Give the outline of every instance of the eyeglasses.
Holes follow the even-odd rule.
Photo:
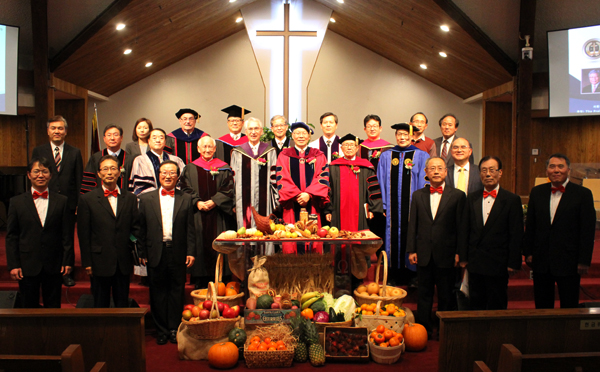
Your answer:
[[[109,138],[118,138],[122,136],[118,133],[114,134],[105,134],[104,137]]]
[[[160,175],[165,177],[168,176],[174,177],[177,176],[177,172],[175,171],[166,172],[168,171],[162,171],[161,170]]]
[[[417,124],[426,124],[426,121],[424,120],[413,120],[412,123]]]
[[[566,166],[565,164],[550,164],[548,167],[548,169],[552,169],[552,170],[557,168],[561,170],[567,167]]]
[[[377,124],[372,124],[374,125],[366,125],[365,128],[369,130],[374,129],[379,129],[381,126]]]
[[[262,128],[247,128],[247,131],[250,132],[260,132]]]
[[[193,122],[197,120],[194,118],[180,118],[179,120],[183,122]]]
[[[356,144],[352,143],[350,144],[342,144],[342,147],[348,148],[352,148],[356,147]]]
[[[45,176],[50,174],[50,171],[48,169],[42,170],[36,169],[30,172],[33,176],[37,176],[40,174],[46,175]]]
[[[104,167],[100,169],[103,172],[108,172],[109,170],[113,172],[116,172],[120,169],[117,167]]]
[[[282,129],[288,126],[287,124],[280,124],[278,125],[274,125],[270,128],[277,129]]]
[[[239,123],[243,121],[239,119],[228,119],[228,121],[227,119],[228,123]]]
[[[499,170],[500,169],[488,168],[482,168],[480,171],[481,174],[488,174],[492,175],[496,174]]]
[[[453,145],[452,148],[452,150],[460,150],[458,149],[464,150],[469,149],[469,146],[464,145],[460,146],[456,145]]]
[[[438,171],[442,171],[446,169],[446,167],[440,166],[435,167],[431,166],[433,167],[428,167],[427,170],[433,172]]]

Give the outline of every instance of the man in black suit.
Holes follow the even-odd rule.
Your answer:
[[[133,265],[130,244],[130,235],[139,236],[139,217],[137,205],[137,198],[131,193],[117,186],[117,181],[120,177],[119,160],[113,156],[107,155],[100,159],[97,173],[102,183],[101,188],[97,188],[81,196],[78,209],[78,235],[81,252],[82,264],[86,271],[92,278],[92,290],[95,307],[109,307],[111,291],[115,307],[128,307],[128,303],[130,276],[133,270]]]
[[[468,238],[468,245],[460,254],[460,265],[468,270],[469,295],[471,310],[496,310],[507,309],[508,301],[507,293],[509,276],[515,274],[520,269],[522,261],[521,254],[521,244],[523,236],[523,215],[520,197],[500,187],[499,182],[502,175],[502,163],[500,159],[494,156],[486,156],[479,162],[480,176],[485,189],[468,194],[464,218],[469,223]]]
[[[271,140],[271,144],[273,148],[275,148],[277,157],[283,149],[288,148],[294,148],[294,143],[291,137],[287,137],[289,126],[285,117],[280,115],[275,115],[270,119],[271,130],[275,137]]]
[[[47,131],[50,141],[33,149],[32,158],[45,158],[50,160],[50,166],[52,170],[52,175],[49,185],[49,191],[57,193],[68,197],[68,211],[67,216],[72,237],[74,235],[74,231],[79,194],[83,175],[82,155],[79,149],[69,145],[64,141],[67,134],[68,124],[64,117],[58,115],[49,119],[47,123]],[[71,286],[76,285],[71,273],[63,276],[63,283],[67,286]]]
[[[460,138],[456,134],[460,123],[458,118],[454,114],[448,113],[441,117],[439,124],[442,135],[434,140],[437,152],[436,155],[442,157],[446,162],[447,166],[452,165],[454,161],[451,155],[451,148],[455,139]],[[469,158],[469,162],[474,163],[473,155],[471,154]],[[473,147],[469,142],[469,147]]]
[[[176,336],[184,303],[186,270],[194,264],[195,242],[194,207],[191,196],[175,189],[179,178],[180,172],[178,164],[170,159],[160,164],[159,173],[160,188],[140,196],[140,264],[148,266],[148,271],[152,314],[158,333],[157,344],[161,345],[166,344],[167,339],[172,343],[177,343]]]
[[[44,308],[61,308],[61,292],[62,276],[68,274],[74,265],[73,232],[70,228],[68,202],[67,197],[52,191],[48,187],[51,179],[53,170],[50,161],[44,158],[34,158],[28,166],[27,176],[31,182],[33,189],[10,199],[7,223],[6,247],[7,265],[12,279],[19,281],[19,288],[23,298],[24,308],[39,308],[40,289],[41,285]]]
[[[417,264],[418,290],[418,306],[417,313],[418,321],[425,326],[430,336],[432,332],[431,317],[433,302],[434,290],[437,286],[438,304],[438,311],[454,310],[456,306],[456,300],[453,294],[455,269],[459,261],[459,253],[464,247],[466,243],[466,224],[462,219],[466,198],[465,193],[444,183],[447,173],[445,162],[441,157],[432,157],[426,160],[426,174],[431,184],[414,192],[412,198],[409,223],[408,227],[407,250],[411,264]]]
[[[587,274],[591,261],[594,243],[596,217],[592,194],[590,190],[569,181],[570,169],[570,161],[565,155],[556,153],[550,156],[546,163],[547,175],[551,182],[534,187],[531,191],[529,199],[524,242],[524,253],[528,265],[533,268],[535,308],[554,308],[554,285],[557,285],[561,308],[578,308],[580,280],[581,276]]]
[[[452,187],[459,189],[467,194],[480,189],[483,187],[479,172],[479,167],[469,160],[472,156],[472,149],[469,141],[463,138],[456,138],[452,144],[451,149],[451,156],[453,160],[452,164],[448,166],[448,170],[446,180],[446,184]]]

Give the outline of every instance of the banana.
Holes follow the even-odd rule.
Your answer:
[[[308,300],[302,304],[302,310],[303,310],[309,307],[315,302],[321,298],[320,296],[316,296]]]
[[[306,301],[316,296],[319,296],[321,293],[317,291],[313,291],[315,292],[310,292],[306,293],[302,296],[300,301],[302,305],[305,301]]]

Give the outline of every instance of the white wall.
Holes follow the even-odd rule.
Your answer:
[[[481,104],[464,104],[460,98],[405,69],[332,32],[327,32],[308,90],[308,121],[317,126],[316,135],[320,135],[319,118],[322,113],[330,110],[339,116],[338,134],[343,135],[350,132],[363,137],[363,117],[368,114],[378,114],[382,119],[384,127],[383,138],[395,144],[393,133],[389,126],[398,122],[406,122],[415,111],[423,111],[431,121],[425,134],[433,139],[440,136],[438,120],[445,112],[453,112],[460,120],[459,134],[472,142],[476,161],[481,155]],[[253,112],[248,116],[254,116],[266,122],[270,118],[265,118],[265,91],[246,32],[240,32],[213,45],[111,96],[107,102],[100,102],[90,99],[90,124],[93,113],[93,103],[97,102],[100,128],[113,123],[122,126],[125,132],[125,143],[129,142],[135,121],[143,116],[152,120],[155,126],[170,131],[180,127],[174,114],[179,108],[188,107],[196,109],[202,116],[198,127],[217,137],[227,133],[226,115],[219,110],[232,104],[243,105]]]

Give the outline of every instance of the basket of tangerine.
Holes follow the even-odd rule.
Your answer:
[[[382,325],[380,325],[371,331],[369,338],[369,344],[370,354],[374,362],[381,364],[392,364],[398,361],[402,353],[405,349],[405,345],[402,333],[399,333]]]

